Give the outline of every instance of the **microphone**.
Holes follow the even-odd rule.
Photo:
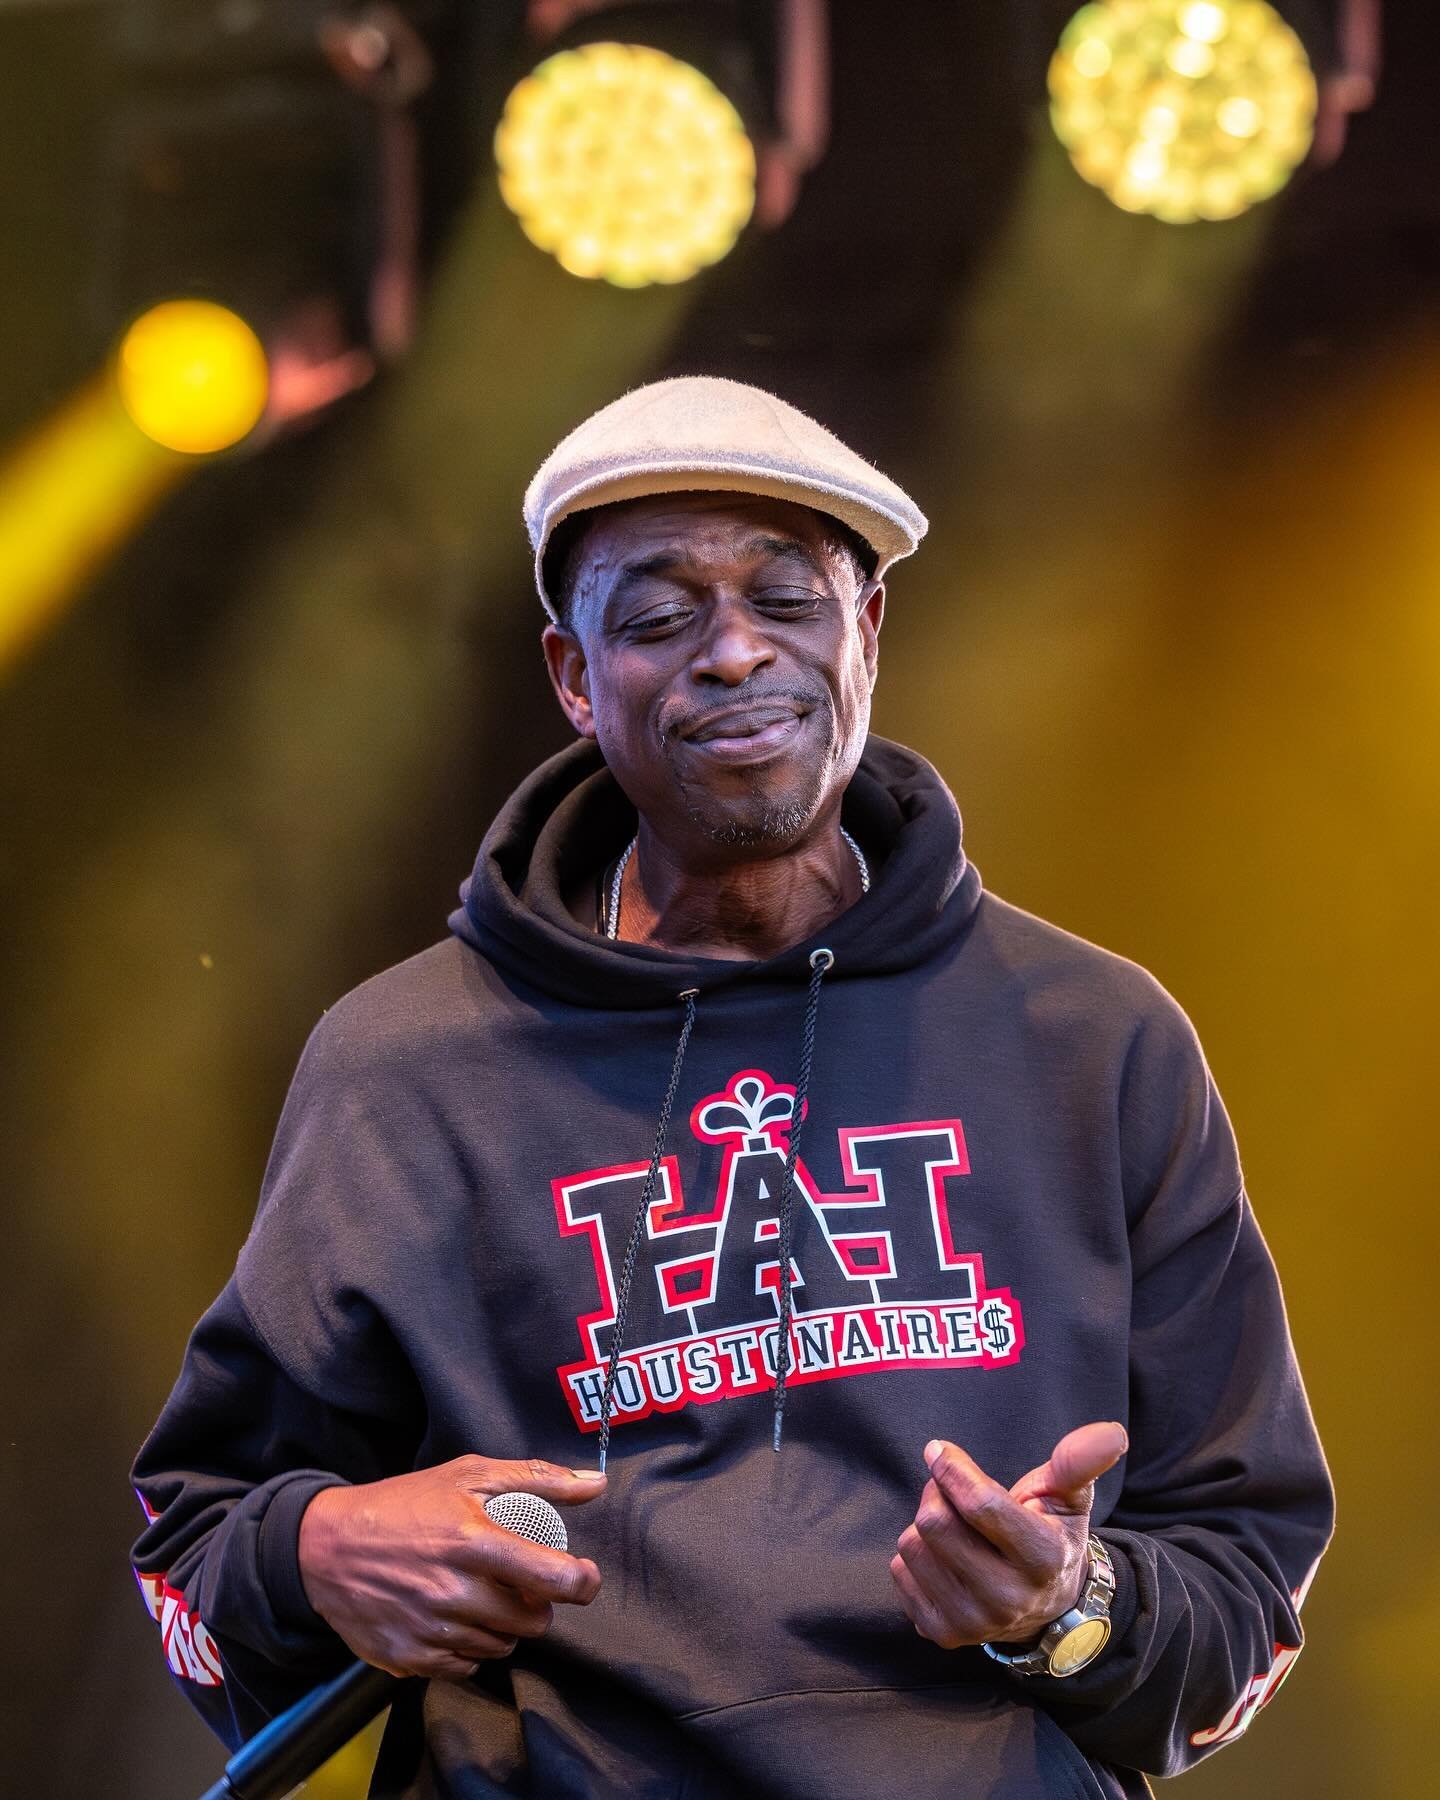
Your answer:
[[[201,1800],[282,1800],[387,1707],[409,1681],[358,1660],[339,1676],[318,1688],[268,1724],[229,1760],[219,1781],[206,1791]],[[532,1542],[563,1551],[568,1550],[568,1533],[558,1509],[539,1496],[523,1492],[507,1492],[487,1498],[484,1510],[493,1523]]]

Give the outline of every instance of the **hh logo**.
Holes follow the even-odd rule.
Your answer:
[[[1020,1306],[1007,1289],[987,1289],[980,1254],[959,1248],[947,1182],[970,1172],[961,1124],[954,1119],[841,1129],[837,1135],[845,1188],[823,1193],[802,1160],[796,1162],[790,1383],[797,1384],[899,1368],[995,1367],[1017,1362],[1025,1341]],[[773,1388],[778,1361],[779,1266],[774,1245],[795,1091],[758,1070],[744,1070],[694,1107],[689,1124],[695,1139],[723,1150],[715,1192],[687,1202],[676,1156],[665,1157],[645,1224],[611,1410],[616,1421]],[[589,1239],[598,1303],[577,1319],[582,1356],[556,1370],[579,1428],[597,1430],[615,1310],[616,1277],[649,1165],[640,1161],[576,1173],[551,1183],[560,1232]]]

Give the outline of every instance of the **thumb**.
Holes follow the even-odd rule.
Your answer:
[[[592,1499],[604,1491],[607,1479],[597,1471],[574,1470],[539,1459],[504,1460],[472,1455],[459,1459],[457,1470],[460,1486],[474,1495],[486,1498],[506,1492],[532,1493],[557,1505],[579,1504]]]
[[[1128,1434],[1118,1422],[1094,1422],[1071,1431],[1057,1443],[1048,1462],[1024,1475],[1011,1491],[1015,1500],[1040,1502],[1045,1511],[1088,1514],[1093,1502],[1093,1483],[1117,1463],[1129,1448]]]

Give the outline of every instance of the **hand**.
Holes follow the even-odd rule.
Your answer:
[[[302,1583],[313,1608],[361,1659],[393,1674],[464,1679],[483,1661],[508,1655],[520,1639],[542,1636],[551,1622],[553,1602],[587,1605],[600,1590],[596,1564],[521,1538],[493,1523],[484,1512],[484,1498],[506,1491],[528,1491],[559,1505],[582,1504],[604,1491],[605,1478],[536,1461],[501,1461],[471,1454],[431,1469],[359,1486],[320,1490],[301,1516],[298,1551]]]
[[[1128,1449],[1128,1436],[1118,1423],[1091,1423],[1072,1431],[1057,1444],[1046,1464],[1027,1473],[1008,1491],[989,1476],[957,1445],[936,1440],[925,1447],[930,1474],[914,1521],[902,1534],[890,1568],[906,1612],[919,1634],[948,1649],[993,1641],[1020,1644],[1037,1637],[1053,1620],[1078,1603],[1087,1575],[1086,1547],[1095,1483]]]

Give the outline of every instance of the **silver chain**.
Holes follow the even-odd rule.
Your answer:
[[[618,862],[611,884],[606,915],[605,936],[610,940],[617,939],[620,909],[621,887],[626,867],[638,844],[638,832],[625,848]],[[859,872],[863,895],[870,891],[870,874],[867,860],[853,836],[841,825],[840,834],[855,857]]]

